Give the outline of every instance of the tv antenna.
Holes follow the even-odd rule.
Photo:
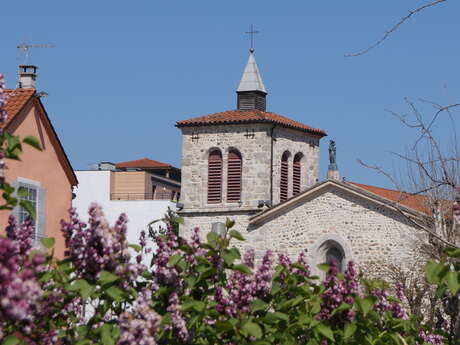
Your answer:
[[[23,64],[26,64],[29,56],[29,50],[32,48],[53,48],[56,46],[52,44],[29,44],[24,42],[18,45],[17,44],[17,49],[19,49],[20,53],[22,56]]]

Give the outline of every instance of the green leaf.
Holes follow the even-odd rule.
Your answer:
[[[31,146],[40,151],[42,151],[42,148],[40,143],[37,138],[36,138],[32,136],[26,136],[22,141],[27,144]]]
[[[101,285],[108,284],[116,281],[120,278],[118,276],[110,272],[104,271],[102,271],[99,276],[99,278],[98,283]]]
[[[217,321],[215,325],[216,329],[221,332],[226,332],[231,330],[235,327],[228,321]]]
[[[174,267],[182,258],[183,257],[179,254],[174,254],[176,255],[171,256],[168,262],[168,266],[170,267]]]
[[[317,266],[319,270],[326,272],[328,272],[329,269],[329,265],[327,264],[318,264]]]
[[[103,345],[115,345],[115,340],[113,339],[111,331],[110,326],[109,324],[104,324],[101,328],[101,340]]]
[[[2,345],[15,345],[19,343],[19,339],[15,336],[13,335],[9,335],[3,340]]]
[[[357,326],[356,323],[348,323],[345,325],[344,334],[344,339],[346,340],[352,336],[355,332],[357,330]]]
[[[377,298],[373,296],[369,296],[363,299],[363,298],[356,297],[356,302],[360,310],[362,311],[364,317],[365,316],[366,316],[376,302],[377,300]]]
[[[268,304],[263,301],[259,299],[255,299],[251,304],[251,308],[252,312],[256,312],[261,310],[265,310],[268,306]]]
[[[17,191],[17,195],[20,197],[26,197],[30,194],[29,193],[27,189],[21,186],[20,186]]]
[[[449,289],[454,296],[456,295],[460,288],[460,276],[459,272],[448,272],[446,277],[447,285]]]
[[[234,238],[241,241],[245,241],[244,237],[239,232],[235,230],[231,230],[229,233],[230,238]]]
[[[123,291],[119,288],[115,286],[112,286],[105,290],[105,292],[106,294],[111,297],[114,301],[118,301],[119,302],[123,300]]]
[[[445,250],[447,254],[451,257],[456,258],[460,257],[460,248],[456,248],[450,247]]]
[[[134,244],[129,244],[128,247],[134,249],[137,253],[141,252],[142,248],[140,245]]]
[[[248,266],[244,264],[237,264],[232,267],[233,270],[239,271],[246,274],[251,274],[252,272]]]
[[[445,276],[449,270],[450,269],[446,266],[442,264],[431,261],[427,263],[425,267],[426,277],[428,281],[429,282],[433,284],[439,284],[441,281]]]
[[[334,338],[333,333],[330,327],[322,323],[319,323],[316,328],[317,331],[324,336],[330,340],[334,342]]]
[[[289,316],[287,314],[279,312],[275,312],[271,314],[277,319],[288,322],[289,320]]]
[[[230,219],[231,218],[227,218],[226,220],[226,224],[225,225],[227,229],[229,229],[233,227],[235,223],[235,221]]]
[[[205,303],[201,301],[192,300],[182,304],[181,309],[183,311],[188,311],[191,309],[193,309],[197,311],[198,312],[202,312],[205,308]]]
[[[55,238],[51,237],[43,237],[45,238],[41,238],[41,242],[46,249],[50,249],[54,247],[55,242]]]
[[[19,203],[19,205],[25,209],[32,219],[36,219],[36,210],[32,203],[28,200],[21,200]]]
[[[333,310],[333,313],[332,311],[331,316],[335,315],[335,314],[351,308],[351,305],[350,305],[346,303],[342,303],[340,306]]]
[[[235,260],[239,258],[239,254],[234,252],[235,251],[230,251],[223,255],[224,262],[229,266],[231,266],[234,262]]]
[[[249,321],[243,325],[242,329],[250,335],[256,338],[256,339],[260,339],[262,336],[262,330],[259,325],[253,322]]]

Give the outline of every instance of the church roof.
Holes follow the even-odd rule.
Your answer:
[[[418,194],[412,194],[384,188],[373,186],[352,182],[346,182],[380,196],[391,201],[395,202],[408,207],[417,211],[428,214],[431,213],[428,197]]]
[[[300,204],[311,198],[315,198],[321,191],[325,191],[327,187],[333,186],[362,197],[366,199],[391,208],[400,210],[412,216],[420,217],[432,214],[428,204],[428,197],[421,195],[416,195],[378,187],[349,182],[344,182],[336,180],[325,180],[314,185],[301,193],[267,209],[251,218],[249,223],[256,224],[262,221],[268,217],[279,215],[285,210]],[[446,200],[442,207],[451,207],[452,203]]]
[[[192,118],[186,120],[178,121],[176,124],[177,127],[213,125],[234,124],[255,123],[271,123],[286,127],[300,130],[322,136],[327,136],[326,132],[321,129],[311,127],[275,113],[256,110],[247,111],[235,110],[230,110],[204,116]]]
[[[265,93],[267,93],[260,74],[255,58],[253,53],[251,52],[247,63],[244,70],[237,92],[252,91],[259,91]]]
[[[141,159],[135,160],[117,163],[115,164],[116,168],[137,168],[142,169],[140,168],[155,169],[161,168],[166,169],[171,168],[175,168],[175,167],[169,164],[161,162],[147,158],[143,158]]]

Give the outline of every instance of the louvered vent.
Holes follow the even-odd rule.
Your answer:
[[[285,152],[282,157],[281,164],[281,168],[280,189],[280,201],[286,201],[288,198],[288,161],[289,153]]]
[[[228,165],[227,188],[227,202],[237,202],[241,200],[241,193],[242,171],[242,161],[240,153],[236,151],[230,151],[228,157]]]
[[[220,151],[216,150],[211,152],[208,159],[208,196],[207,194],[208,203],[220,203],[222,200],[222,155]]]
[[[293,165],[293,195],[296,195],[300,193],[301,181],[301,163],[300,161],[302,156],[301,154],[297,154],[294,158]]]

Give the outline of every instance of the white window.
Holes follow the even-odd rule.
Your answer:
[[[19,182],[19,187],[27,192],[27,195],[23,196],[19,196],[19,200],[26,200],[30,202],[32,206],[35,211],[36,217],[38,216],[38,187],[30,184]],[[20,224],[24,222],[29,216],[29,214],[26,209],[19,205],[19,218],[18,220]],[[33,238],[38,239],[39,237],[36,224],[37,224],[37,219],[32,219],[32,225],[34,229]]]
[[[20,177],[18,179],[11,182],[12,187],[16,188],[16,194],[20,188],[25,189],[27,195],[21,195],[26,193],[21,193],[18,197],[19,200],[26,200],[30,202],[35,211],[36,217],[32,222],[34,231],[32,236],[36,243],[40,243],[40,239],[46,236],[46,196],[46,190],[42,188],[40,182]],[[12,213],[15,217],[18,223],[21,224],[29,215],[26,209],[18,205],[13,209]]]

